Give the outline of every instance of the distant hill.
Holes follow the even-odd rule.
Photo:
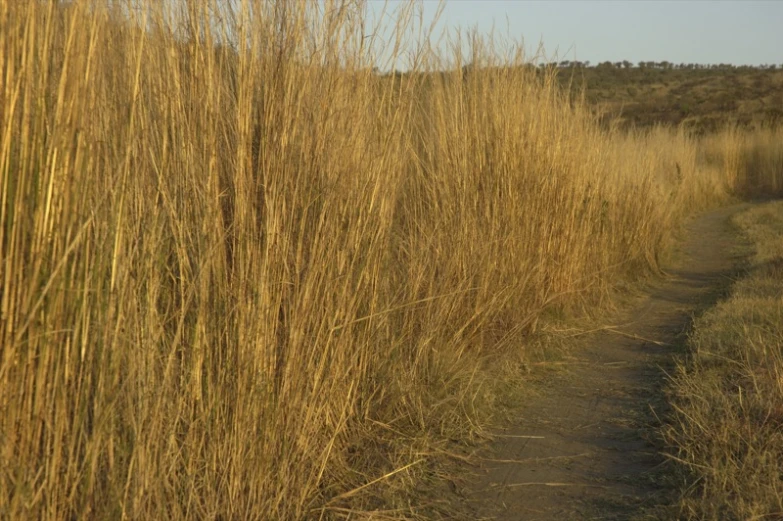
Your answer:
[[[613,63],[606,62],[593,66],[583,62],[563,62],[548,65],[559,68],[558,80],[577,94],[584,88],[585,99],[602,113],[604,122],[617,121],[624,127],[647,127],[657,123],[677,125],[683,123],[698,131],[710,131],[732,121],[744,126],[783,123],[783,65],[753,66],[678,64],[667,62],[642,62],[635,64],[626,61]]]

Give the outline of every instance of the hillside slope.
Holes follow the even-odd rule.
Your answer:
[[[687,65],[675,66],[666,62],[633,67],[628,61],[627,65],[606,63],[591,67],[580,65],[560,65],[558,78],[562,85],[577,93],[583,89],[587,101],[606,116],[605,120],[617,120],[623,126],[647,127],[659,123],[676,125],[682,123],[700,132],[714,131],[727,123],[737,122],[742,126],[757,126],[765,124],[776,124],[783,120],[783,69],[774,66],[754,67]]]

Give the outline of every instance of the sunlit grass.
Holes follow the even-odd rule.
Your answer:
[[[507,350],[522,350],[543,309],[554,307],[576,313],[604,300],[616,285],[653,274],[674,230],[685,215],[720,202],[739,190],[741,163],[723,152],[746,138],[727,132],[703,160],[693,138],[666,130],[632,136],[600,131],[589,109],[559,92],[551,75],[526,68],[521,54],[502,64],[490,41],[475,40],[467,75],[461,66],[437,73],[441,59],[422,50],[411,72],[400,77],[376,75],[361,41],[365,34],[355,8],[291,1],[242,3],[232,12],[225,2],[0,2],[0,281],[0,515],[15,519],[291,519],[369,515],[376,508],[398,518],[415,513],[402,496],[445,440],[477,437],[491,413],[495,375],[483,361]],[[403,11],[396,23],[400,35],[413,18]],[[165,5],[179,9],[174,19],[162,11]],[[219,45],[233,39],[247,45]]]

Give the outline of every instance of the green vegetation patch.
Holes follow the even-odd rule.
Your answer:
[[[675,413],[665,435],[673,450],[672,457],[681,464],[687,476],[679,506],[681,518],[735,520],[780,518],[783,514],[783,427],[783,239],[783,202],[774,202],[753,208],[734,218],[754,250],[746,277],[735,283],[730,297],[697,320],[690,342],[693,350],[692,358],[680,367],[673,380],[672,395]]]

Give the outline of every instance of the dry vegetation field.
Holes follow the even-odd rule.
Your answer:
[[[670,444],[678,449],[672,454],[682,466],[685,486],[680,506],[682,519],[715,519],[728,520],[775,519],[783,518],[783,483],[780,466],[783,456],[783,298],[783,202],[771,202],[747,210],[734,218],[734,223],[743,233],[752,252],[748,263],[746,276],[735,283],[730,296],[696,321],[690,340],[692,356],[680,366],[672,382],[672,395],[675,411],[665,435]]]
[[[377,519],[415,517],[428,505],[411,506],[407,492],[436,473],[450,443],[474,440],[485,431],[500,397],[504,357],[520,357],[544,310],[575,314],[609,303],[614,289],[653,274],[684,216],[758,189],[779,193],[783,187],[783,134],[772,129],[749,135],[730,128],[698,140],[681,131],[659,128],[637,133],[602,130],[588,107],[562,93],[554,75],[529,72],[521,53],[495,53],[491,40],[474,39],[473,52],[442,73],[444,60],[422,45],[413,71],[398,78],[373,73],[359,5],[292,1],[221,2],[213,1],[53,2],[0,0],[0,519]],[[399,36],[414,19],[403,11],[396,22]],[[461,63],[474,64],[464,76]]]
[[[583,92],[587,101],[604,115],[604,123],[636,128],[653,126],[661,124],[682,125],[690,130],[701,134],[714,132],[730,124],[750,129],[783,123],[783,64],[751,66],[680,64],[665,62],[642,62],[637,65],[626,62],[613,64],[605,63],[587,67],[578,61],[559,65],[561,73],[558,77],[563,87]]]

